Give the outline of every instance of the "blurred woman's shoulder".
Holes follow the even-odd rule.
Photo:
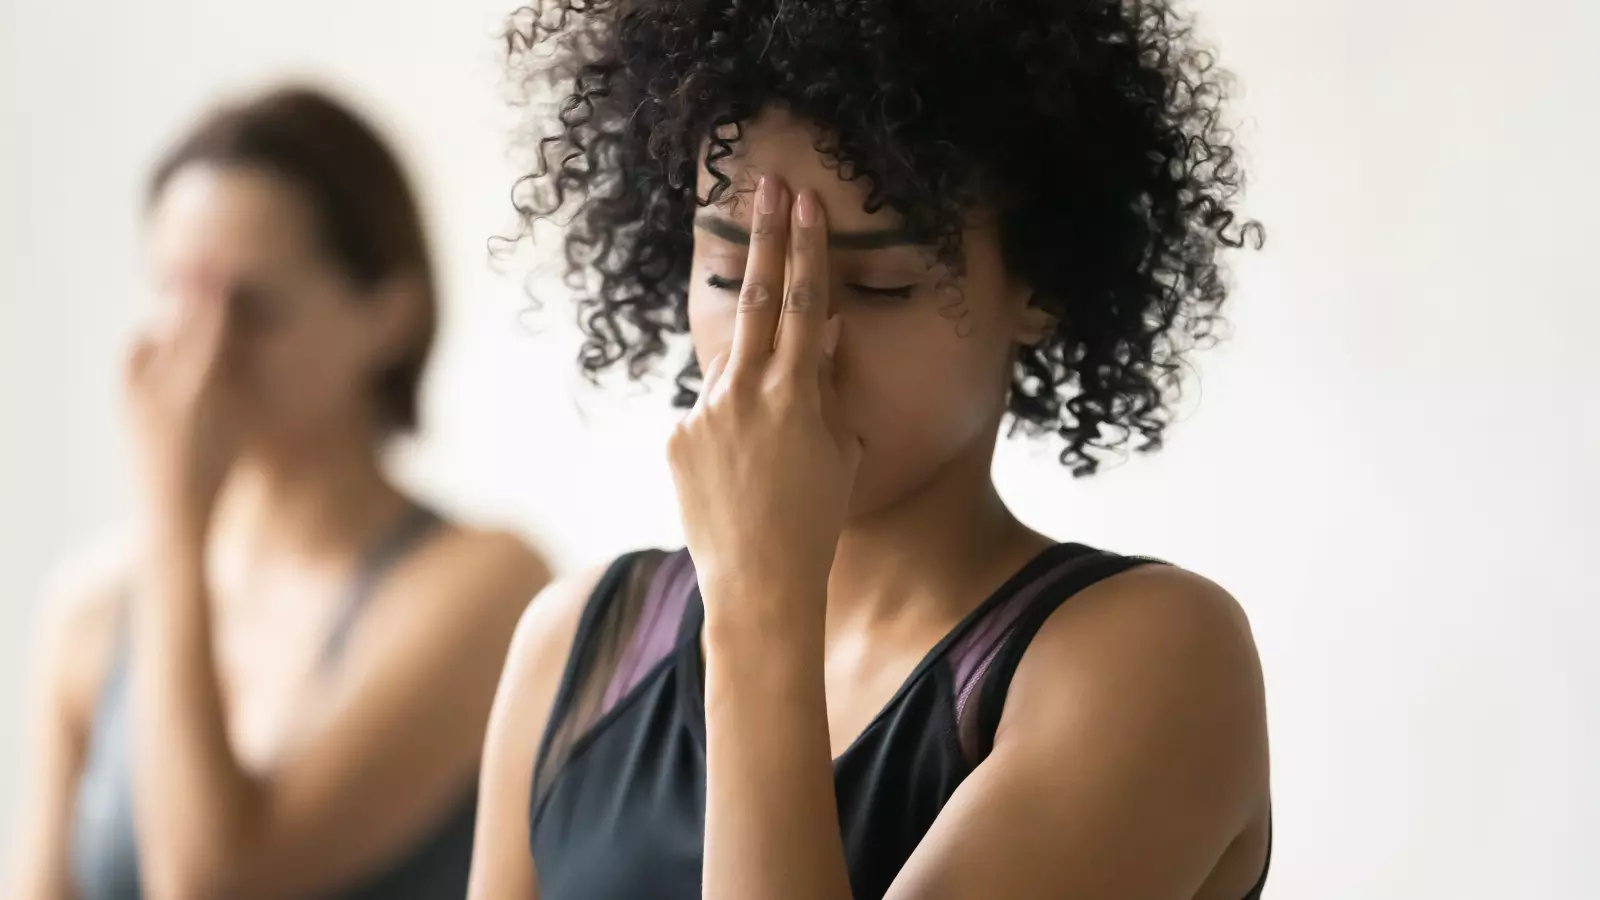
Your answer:
[[[34,676],[48,681],[53,694],[73,719],[86,718],[91,712],[111,666],[124,626],[124,613],[137,559],[137,539],[135,530],[127,526],[110,529],[69,552],[54,565],[41,590],[35,612],[34,647],[37,668]]]
[[[550,569],[542,554],[523,536],[509,529],[490,527],[480,527],[448,520],[440,529],[436,540],[419,548],[418,561],[423,571],[460,576],[478,573],[490,580],[537,581],[535,592],[549,581]],[[531,598],[531,592],[523,600]]]
[[[431,539],[421,543],[400,568],[408,575],[403,581],[416,585],[447,589],[453,596],[479,598],[487,602],[516,603],[519,610],[551,580],[551,570],[542,553],[525,537],[509,529],[479,526],[448,520],[441,524]]]
[[[530,600],[550,583],[552,570],[542,554],[524,537],[509,529],[482,527],[446,520],[425,540],[421,541],[392,571],[380,593],[382,601],[373,612],[376,620],[420,619],[461,624],[461,619],[475,619],[481,623],[480,636],[491,641],[509,640],[509,634]]]

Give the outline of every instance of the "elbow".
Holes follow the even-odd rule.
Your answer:
[[[141,860],[143,883],[149,900],[222,900],[230,895],[222,881],[204,868],[194,865],[154,865]]]
[[[214,834],[212,839],[201,846],[175,847],[141,846],[140,868],[148,900],[246,900],[249,893],[246,872],[250,869],[246,841]]]
[[[166,808],[168,815],[140,823],[139,861],[146,900],[252,900],[273,886],[266,884],[272,849],[271,797],[253,784],[250,790],[227,794],[229,802],[184,809]],[[274,893],[275,900],[282,900],[282,893]]]

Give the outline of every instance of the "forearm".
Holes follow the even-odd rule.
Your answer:
[[[742,596],[706,605],[727,611],[710,613],[707,624],[706,707],[708,740],[706,821],[703,896],[709,900],[847,900],[850,892],[835,797],[823,672],[821,596],[804,596],[751,604]],[[813,604],[818,610],[814,622],[797,623],[762,617],[751,607],[783,608],[782,603]]]
[[[201,897],[214,891],[239,850],[248,844],[259,799],[255,783],[238,765],[229,743],[213,653],[209,595],[205,580],[202,540],[190,532],[171,527],[157,533],[147,555],[134,608],[133,681],[135,711],[134,782],[142,867],[157,896]]]
[[[31,723],[33,746],[29,748],[29,763],[22,780],[22,796],[15,821],[8,821],[6,854],[0,860],[0,896],[22,900],[72,900],[68,856],[70,815],[77,774],[81,765],[80,742],[68,739],[58,710],[52,709]]]
[[[74,896],[70,883],[64,831],[60,822],[24,820],[12,836],[7,858],[3,860],[7,870],[4,878],[0,878],[6,897],[21,900],[73,900]]]

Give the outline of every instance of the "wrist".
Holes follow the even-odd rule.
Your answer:
[[[791,615],[762,614],[746,609],[715,613],[709,603],[703,636],[705,657],[704,690],[708,714],[714,718],[735,708],[773,709],[773,703],[785,708],[821,692],[824,681],[825,643],[822,615],[807,620]],[[796,598],[796,602],[812,602],[821,608],[821,598]]]
[[[749,649],[779,651],[791,646],[806,646],[813,640],[820,642],[825,621],[827,588],[825,579],[812,584],[802,580],[759,580],[713,577],[700,581],[705,615],[705,636],[708,654],[726,648],[734,652]]]
[[[155,545],[161,549],[174,550],[203,543],[208,532],[214,503],[193,492],[178,486],[158,487],[146,495],[146,527]]]
[[[133,595],[134,623],[140,635],[136,643],[171,661],[176,661],[172,648],[186,646],[193,640],[207,640],[207,593],[204,542],[194,531],[173,526],[155,526],[148,536],[137,575],[137,588]]]
[[[146,524],[139,577],[146,591],[158,597],[185,591],[192,581],[204,579],[206,531],[196,516],[155,512]]]

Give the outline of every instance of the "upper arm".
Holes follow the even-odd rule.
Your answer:
[[[549,577],[542,561],[518,541],[507,536],[455,532],[428,545],[396,572],[383,596],[376,598],[340,663],[340,672],[316,726],[264,785],[255,827],[227,873],[227,895],[282,897],[324,892],[381,869],[425,837],[470,791],[498,674],[523,604]]]
[[[1205,580],[1168,567],[1148,567],[1126,573],[1084,592],[1052,616],[1026,651],[1010,688],[992,753],[959,788],[894,884],[893,898],[1071,897],[1081,900],[1190,900],[1265,803],[1267,762],[1264,702],[1259,665],[1248,625],[1233,599]]]
[[[64,900],[70,896],[68,846],[76,784],[85,754],[90,718],[112,657],[118,625],[121,589],[127,577],[127,551],[119,540],[72,559],[60,568],[40,598],[28,669],[25,765],[21,797],[10,848],[5,896],[37,900]]]
[[[529,816],[535,758],[584,608],[604,570],[598,569],[553,583],[530,604],[523,615],[496,694],[480,774],[479,804],[469,896],[472,900],[537,900],[537,882],[530,851]]]

